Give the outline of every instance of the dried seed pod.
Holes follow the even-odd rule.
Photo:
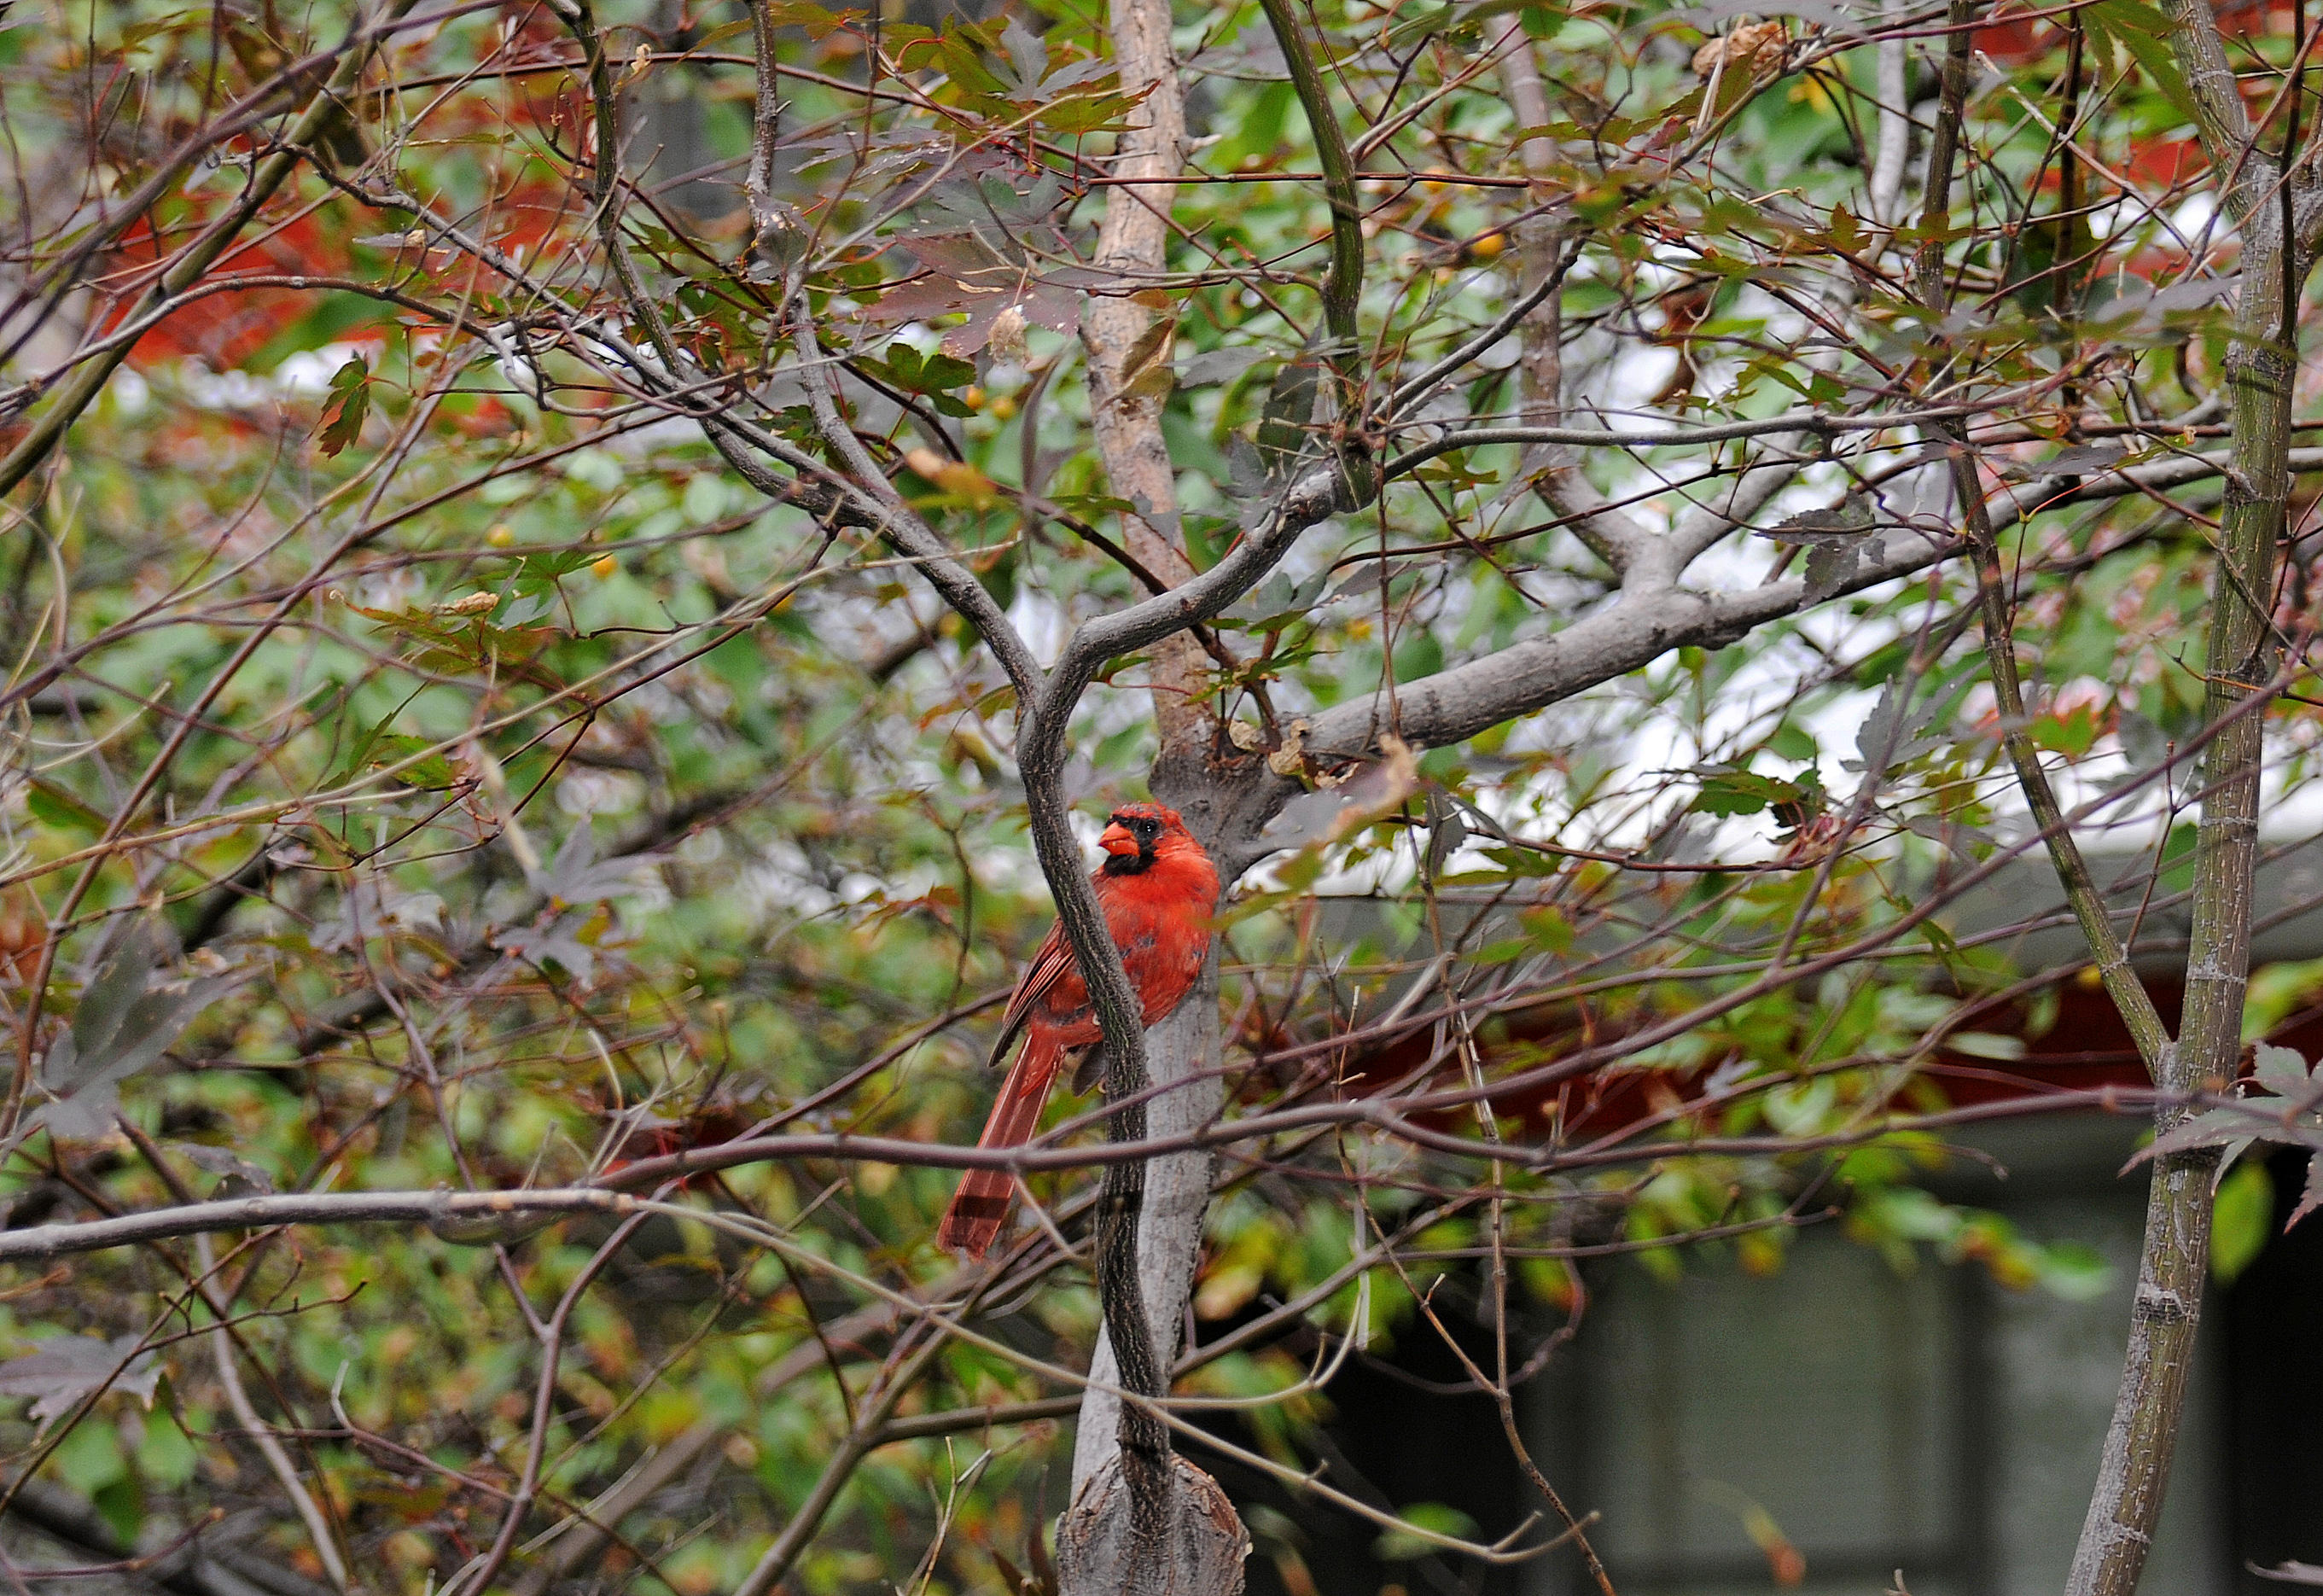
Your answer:
[[[1027,353],[1026,334],[1027,321],[1020,307],[1013,303],[996,316],[988,333],[987,348],[996,360],[1023,362]]]

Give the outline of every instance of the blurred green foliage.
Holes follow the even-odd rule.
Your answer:
[[[341,133],[358,148],[317,155],[138,353],[10,511],[0,607],[14,686],[3,919],[19,1032],[51,955],[30,1104],[105,1110],[79,1134],[19,1141],[1,1177],[14,1226],[225,1192],[576,1184],[633,1160],[724,1141],[799,1105],[868,1061],[853,1089],[783,1120],[796,1133],[969,1142],[995,1001],[1046,927],[1012,768],[1013,696],[962,627],[861,531],[769,503],[585,331],[607,313],[602,240],[593,227],[585,65],[554,9],[451,10],[394,35]],[[2023,990],[1999,936],[1933,922],[1881,939],[1989,859],[2015,812],[1952,572],[1839,598],[1726,647],[1685,648],[1542,713],[1424,754],[1419,787],[1386,813],[1279,860],[1227,912],[1223,1010],[1238,1111],[1382,1090],[1398,1070],[1526,1078],[1484,1116],[1493,1133],[1568,1159],[1456,1157],[1352,1127],[1280,1135],[1223,1168],[1194,1302],[1206,1335],[1311,1298],[1287,1319],[1392,1352],[1429,1280],[1485,1290],[1495,1259],[1528,1310],[1570,1309],[1583,1261],[1672,1275],[1779,1268],[1796,1227],[1832,1218],[1904,1267],[1969,1260],[2008,1287],[2092,1288],[2086,1252],[1923,1190],[1949,1058],[2012,1061],[2054,995]],[[237,1359],[366,1589],[438,1590],[484,1551],[539,1444],[538,1500],[503,1583],[541,1589],[573,1518],[656,1456],[687,1466],[639,1501],[586,1568],[681,1596],[740,1584],[895,1371],[873,1289],[961,1290],[932,1223],[953,1184],[837,1150],[697,1176],[675,1199],[780,1226],[794,1254],[656,1216],[608,1262],[595,1217],[458,1240],[389,1227],[311,1228],[218,1238]],[[1573,385],[1657,415],[1760,417],[1887,398],[1939,329],[1863,256],[1870,47],[1792,34],[1795,71],[1730,80],[1706,108],[1696,11],[1325,3],[1311,8],[1354,129],[1382,132],[1363,180],[1371,256],[1362,314],[1376,370],[1437,359],[1508,302],[1511,229],[1538,212],[1580,250],[1561,300]],[[844,367],[857,430],[1036,641],[1145,590],[1070,521],[1117,531],[1067,328],[1076,289],[1044,279],[1021,353],[960,304],[978,271],[1021,284],[1088,253],[1104,193],[1082,161],[1129,115],[1091,12],[1038,0],[978,21],[776,6],[785,139],[773,173],[813,232],[801,290]],[[1294,719],[1547,637],[1603,601],[1602,563],[1521,491],[1515,445],[1449,456],[1321,530],[1217,624],[1221,751],[1280,752]],[[104,207],[201,145],[135,222],[94,243],[77,307],[90,338],[128,312],[160,252],[231,203],[260,142],[218,110],[336,39],[346,7],[23,6],[0,23],[14,188],[9,291],[98,235]],[[1246,526],[1237,468],[1278,376],[1313,335],[1319,243],[1331,225],[1316,156],[1256,8],[1180,8],[1204,171],[1173,199],[1163,422],[1198,566]],[[795,1573],[813,1591],[987,1588],[1062,1502],[1068,1449],[1056,1415],[983,1417],[1067,1390],[1024,1361],[1082,1367],[1097,1323],[1079,1258],[1000,1284],[894,1408]],[[124,1542],[171,1535],[213,1509],[264,1506],[247,1539],[311,1579],[324,1565],[239,1422],[213,1362],[210,1311],[188,1298],[188,1245],[10,1273],[0,1348],[139,1335],[163,1344],[152,1399],[89,1388],[50,1424],[12,1413],[0,1445],[92,1500]],[[737,13],[607,7],[638,189],[619,226],[687,356],[745,375],[784,438],[822,445],[735,184],[750,147],[750,34]],[[1995,475],[2080,445],[2063,409],[2133,383],[2171,412],[2195,404],[2225,353],[2216,316],[2155,298],[2189,179],[2152,179],[2109,211],[2100,261],[2057,272],[2067,235],[1981,218],[1952,243],[1952,267],[1983,298],[1940,331],[1988,390],[2032,392]],[[2025,533],[2024,636],[2054,689],[2035,739],[2061,766],[2107,780],[2138,739],[2183,740],[2199,714],[2199,527],[2135,496],[2041,518]],[[2084,142],[2126,172],[2182,142],[2182,90],[2135,0],[2085,7]],[[2064,28],[2019,20],[1970,131],[1991,217],[2033,216],[2057,182],[2058,149],[2023,105],[2055,99]],[[106,973],[216,983],[165,1055],[111,1086],[55,1073]],[[1333,1414],[1281,1344],[1242,1345],[1189,1371],[1185,1394],[1238,1400],[1240,1435],[1292,1471]],[[1072,779],[1085,812],[1140,793],[1155,750],[1139,662],[1125,661],[1079,708]],[[1749,461],[1724,447],[1591,458],[1597,487],[1666,518],[1675,478]],[[1419,1043],[1336,1048],[1441,954],[1442,992],[1472,1000]],[[1479,61],[1512,23],[1549,83],[1554,121],[1522,129]],[[2246,1163],[2218,1204],[2222,1277],[2247,1263],[2271,1214],[2262,1168]],[[1446,412],[1489,419],[1519,403],[1509,360],[1489,357]],[[1850,344],[1813,349],[1801,295],[1845,291]],[[530,1322],[577,1293],[536,1433],[541,1338]],[[10,367],[13,416],[60,356],[27,344]],[[1788,551],[1738,537],[1717,555],[1750,582]],[[1440,1535],[1474,1528],[1437,1503],[1396,1505]],[[1505,182],[1522,139],[1548,148],[1529,188]],[[161,1165],[109,1126],[112,1087]],[[1801,493],[1862,491],[1828,457]],[[1085,1175],[1028,1182],[1061,1214]]]

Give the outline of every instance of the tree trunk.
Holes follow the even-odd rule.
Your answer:
[[[2270,677],[2276,648],[2270,625],[2277,543],[2287,525],[2290,419],[2296,368],[2299,290],[2312,248],[2316,182],[2309,161],[2274,158],[2258,144],[2208,5],[2171,0],[2171,43],[2186,79],[2205,154],[2225,186],[2220,200],[2242,236],[2242,271],[2227,375],[2232,396],[2232,462],[2210,595],[2205,722],[2216,731],[2199,765],[2202,797],[2182,1026],[2176,1043],[2162,1050],[2156,1130],[2166,1133],[2187,1114],[2183,1094],[2227,1087],[2237,1075],[2249,962],[2264,718],[2246,702]],[[2067,1588],[2071,1596],[2133,1596],[2162,1510],[2196,1342],[2208,1260],[2215,1149],[2197,1149],[2155,1159],[2124,1373]],[[2294,93],[2282,156],[2299,153],[2298,96]]]
[[[1173,180],[1183,169],[1184,100],[1171,46],[1169,0],[1114,0],[1110,31],[1123,89],[1143,96],[1111,168],[1115,177],[1146,180],[1112,188],[1094,263],[1117,279],[1113,292],[1088,297],[1082,316],[1095,440],[1113,492],[1135,508],[1124,518],[1128,550],[1152,575],[1175,587],[1195,574],[1181,547],[1173,467],[1160,422],[1162,398],[1126,391],[1125,362],[1151,325],[1152,314],[1125,292],[1165,268]],[[1229,1500],[1206,1473],[1174,1456],[1167,1474],[1167,1523],[1157,1540],[1137,1523],[1136,1481],[1125,1475],[1119,1372],[1110,1335],[1100,1330],[1077,1426],[1071,1503],[1058,1529],[1059,1570],[1067,1596],[1141,1590],[1189,1596],[1234,1596],[1249,1542]],[[1145,1166],[1135,1240],[1135,1270],[1155,1367],[1165,1373],[1174,1362],[1194,1279],[1210,1186],[1211,1156],[1202,1151],[1158,1158]],[[1220,1113],[1218,986],[1215,952],[1185,1004],[1147,1033],[1147,1072],[1157,1091],[1145,1106],[1146,1133],[1165,1136],[1208,1124]],[[1208,682],[1208,665],[1193,635],[1180,630],[1152,647],[1151,678],[1161,753],[1153,785],[1162,797],[1168,772],[1199,768],[1215,738],[1215,719],[1201,693]],[[1210,842],[1198,814],[1189,817],[1198,836]]]
[[[2157,1112],[2157,1132],[2166,1133],[2190,1113],[2182,1095],[2227,1087],[2237,1075],[2250,957],[2263,720],[2245,703],[2270,675],[2275,649],[2268,625],[2277,540],[2286,521],[2290,405],[2294,361],[2273,329],[2290,333],[2296,322],[2276,320],[2284,250],[2258,236],[2248,240],[2236,347],[2231,356],[2235,460],[2211,598],[2205,722],[2219,729],[2201,760],[2203,795],[2181,1031],[2155,1083],[2172,1096]],[[2169,1153],[2153,1161],[2147,1219],[2123,1376],[2068,1587],[2071,1596],[2128,1596],[2136,1590],[2162,1503],[2194,1353],[2208,1263],[2215,1147]]]
[[[1214,1160],[1207,1150],[1161,1156],[1149,1161],[1138,1234],[1137,1265],[1157,1362],[1167,1370],[1178,1354],[1198,1257],[1202,1221],[1207,1208]],[[1148,1135],[1161,1139],[1199,1128],[1217,1120],[1223,1107],[1217,962],[1214,955],[1184,1005],[1148,1032],[1148,1067],[1157,1093],[1148,1106]],[[1076,1497],[1117,1450],[1118,1399],[1108,1388],[1118,1381],[1110,1344],[1101,1331],[1089,1365],[1093,1387],[1083,1399],[1076,1437],[1072,1484]]]
[[[1133,1588],[1138,1552],[1125,1531],[1131,1509],[1120,1468],[1118,1375],[1109,1339],[1100,1330],[1077,1426],[1070,1507],[1058,1527],[1059,1570],[1066,1596],[1105,1596]],[[1137,1236],[1137,1272],[1157,1363],[1166,1371],[1178,1356],[1210,1191],[1214,1159],[1207,1151],[1160,1156],[1148,1163]],[[1147,1134],[1162,1138],[1211,1123],[1223,1108],[1216,954],[1183,1006],[1147,1033],[1149,1075],[1159,1090],[1148,1106]],[[1181,1456],[1172,1458],[1171,1516],[1161,1581],[1148,1587],[1180,1596],[1232,1596],[1243,1588],[1242,1565],[1251,1545],[1230,1500],[1210,1477]]]

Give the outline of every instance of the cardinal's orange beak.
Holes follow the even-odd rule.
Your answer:
[[[1099,844],[1108,854],[1118,857],[1136,855],[1140,850],[1138,842],[1125,826],[1116,822],[1109,824],[1099,839]]]

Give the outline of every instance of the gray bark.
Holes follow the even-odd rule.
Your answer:
[[[2289,500],[2288,446],[2292,358],[2270,335],[2277,322],[2270,289],[2281,292],[2282,250],[2259,250],[2254,240],[2248,249],[2232,371],[2235,460],[2212,592],[2205,721],[2223,726],[2204,756],[2205,794],[2196,850],[2194,903],[2181,1033],[2164,1051],[2157,1085],[2177,1097],[2237,1075],[2249,967],[2264,717],[2236,711],[2271,673],[2274,647],[2268,624],[2275,550]],[[2212,1178],[2219,1154],[2208,1147],[2167,1154],[2153,1161],[2147,1222],[2122,1381],[2068,1586],[2070,1596],[2130,1596],[2137,1588],[2166,1490],[2208,1278]],[[2157,1131],[2166,1133],[2190,1111],[2167,1105],[2157,1114]]]
[[[1158,1157],[1149,1161],[1138,1236],[1137,1270],[1158,1364],[1167,1369],[1177,1357],[1199,1250],[1202,1223],[1209,1197],[1214,1157],[1205,1150]],[[1215,954],[1186,1003],[1147,1034],[1149,1071],[1159,1091],[1147,1106],[1147,1134],[1159,1137],[1198,1129],[1217,1121],[1223,1110],[1223,1085],[1219,1074],[1218,984]],[[1109,1388],[1117,1385],[1117,1371],[1109,1342],[1101,1330],[1090,1365],[1091,1388],[1083,1399],[1076,1437],[1071,1484],[1076,1497],[1118,1451],[1119,1399]]]
[[[1059,1526],[1057,1562],[1060,1585],[1065,1591],[1116,1592],[1143,1582],[1168,1596],[1237,1596],[1244,1587],[1243,1565],[1252,1547],[1230,1500],[1212,1478],[1180,1456],[1171,1458],[1173,1499],[1178,1508],[1162,1546],[1160,1571],[1139,1566],[1143,1553],[1126,1532],[1132,1517],[1117,1452],[1097,1476],[1076,1487],[1070,1509]]]
[[[2311,133],[2282,181],[2282,165],[2258,147],[2211,9],[2198,0],[2170,0],[2171,42],[2188,85],[2206,158],[2227,180],[2221,202],[2243,238],[2243,267],[2227,376],[2231,392],[2232,455],[2210,600],[2205,723],[2220,729],[2203,757],[2204,794],[2195,860],[2195,897],[2181,1036],[2162,1052],[2156,1083],[2173,1097],[2237,1075],[2249,962],[2264,718],[2239,711],[2270,674],[2274,645],[2270,625],[2276,544],[2286,525],[2299,285],[2311,251],[2317,198]],[[2138,1585],[2165,1494],[2207,1282],[2215,1149],[2195,1149],[2153,1160],[2139,1278],[2123,1373],[2092,1498],[2067,1584],[2070,1596],[2132,1596]],[[2157,1114],[2157,1131],[2167,1132],[2187,1111],[2165,1105]]]

